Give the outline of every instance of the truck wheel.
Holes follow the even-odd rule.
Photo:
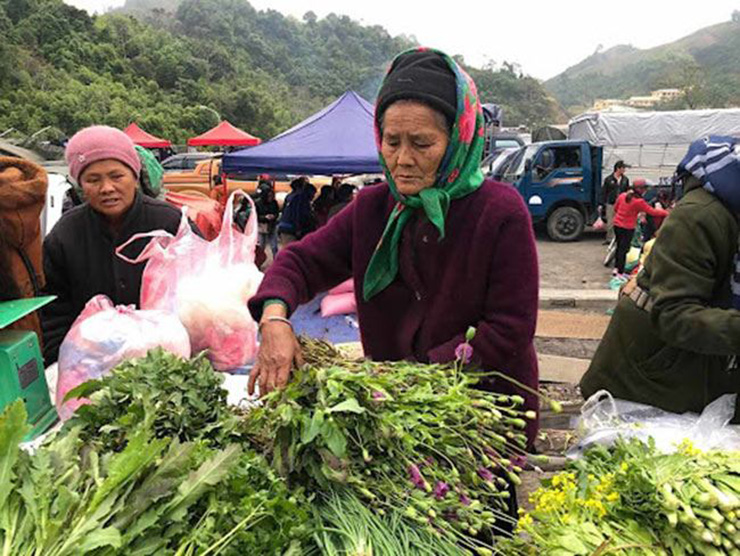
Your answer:
[[[548,235],[552,240],[560,242],[570,242],[579,239],[583,232],[585,224],[583,214],[577,208],[566,206],[558,208],[551,213],[547,221],[547,229]]]

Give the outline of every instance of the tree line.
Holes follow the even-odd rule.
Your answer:
[[[266,140],[300,121],[352,88],[372,102],[389,61],[399,52],[416,44],[414,38],[392,35],[380,26],[364,26],[345,16],[330,14],[320,20],[310,11],[300,20],[271,10],[257,11],[245,0],[130,0],[123,9],[94,17],[59,0],[0,0],[0,133],[11,128],[26,136],[48,128],[53,135],[68,136],[84,126],[99,123],[122,127],[134,120],[149,132],[179,143],[216,125],[219,116]],[[506,125],[535,125],[563,118],[558,106],[538,81],[522,74],[508,63],[499,67],[469,68],[485,101],[504,105]]]

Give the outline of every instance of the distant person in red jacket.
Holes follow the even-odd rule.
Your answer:
[[[315,232],[285,248],[267,272],[256,295],[249,301],[249,308],[260,325],[262,340],[255,365],[250,375],[250,392],[258,381],[261,394],[285,386],[300,355],[289,317],[298,305],[352,277],[354,285],[364,356],[377,361],[410,360],[439,363],[452,362],[469,326],[476,327],[471,360],[482,369],[500,371],[536,390],[538,386],[537,360],[533,343],[538,303],[538,275],[536,247],[529,214],[522,198],[514,188],[485,178],[479,168],[484,141],[482,108],[473,82],[451,58],[434,50],[413,50],[396,57],[378,95],[375,113],[376,140],[387,183],[364,188],[351,203]],[[482,380],[481,388],[524,395],[528,409],[537,410],[537,399],[507,381]],[[532,422],[527,432],[532,440],[537,424]]]
[[[631,188],[618,196],[615,207],[614,230],[617,242],[617,248],[615,262],[615,273],[618,277],[626,278],[625,271],[626,259],[637,224],[638,214],[644,213],[654,217],[664,217],[668,215],[668,211],[650,206],[643,198],[647,185],[645,179],[637,178]]]

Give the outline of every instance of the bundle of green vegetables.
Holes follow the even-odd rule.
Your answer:
[[[448,539],[482,554],[490,553],[492,535],[512,526],[515,520],[509,514],[510,483],[518,483],[524,457],[526,420],[535,414],[522,410],[523,397],[498,395],[475,389],[476,378],[456,367],[417,364],[408,362],[382,363],[344,360],[330,345],[314,341],[303,341],[307,364],[296,372],[288,386],[265,397],[263,406],[251,412],[247,423],[250,436],[290,485],[303,485],[313,492],[330,492],[341,486],[356,496],[378,516],[399,511],[405,519],[433,534],[445,533]]]
[[[115,453],[101,453],[93,449],[85,449],[77,429],[72,429],[65,435],[43,447],[32,457],[19,450],[19,443],[26,431],[26,412],[19,400],[7,408],[0,419],[0,545],[3,555],[32,555],[59,556],[83,554],[190,554],[201,531],[198,523],[193,524],[192,510],[197,503],[207,497],[226,476],[239,458],[240,448],[234,445],[213,453],[199,453],[195,444],[153,439],[146,427],[125,436],[123,450]],[[218,544],[214,544],[200,554],[217,553]]]
[[[335,554],[363,556],[464,555],[472,549],[483,556],[495,552],[492,535],[515,524],[508,510],[510,493],[524,462],[525,425],[535,414],[522,410],[522,397],[497,395],[474,389],[476,378],[457,367],[400,363],[347,362],[326,343],[303,341],[307,364],[286,388],[267,396],[262,407],[244,413],[227,406],[221,377],[202,356],[187,362],[160,350],[121,365],[104,378],[81,385],[67,396],[90,399],[33,457],[19,450],[25,418],[21,404],[13,405],[0,420],[0,555],[150,555]]]
[[[653,445],[634,440],[619,440],[614,448],[594,447],[587,451],[583,459],[572,464],[571,469],[554,476],[529,498],[534,507],[520,518],[520,536],[503,544],[504,553],[555,556],[605,554],[644,555],[740,555],[740,453],[716,451],[701,452],[685,441],[673,454],[659,453]]]
[[[156,349],[140,360],[124,363],[105,378],[83,385],[69,394],[89,396],[90,402],[32,457],[18,450],[25,420],[21,406],[13,406],[0,422],[0,552],[3,556],[89,554],[153,555],[222,555],[302,553],[302,545],[312,545],[311,536],[316,528],[310,506],[301,487],[289,489],[262,456],[253,451],[240,435],[241,421],[226,404],[226,394],[220,387],[223,378],[201,357],[188,362]]]

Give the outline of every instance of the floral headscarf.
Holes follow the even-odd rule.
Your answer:
[[[399,192],[381,152],[381,136],[377,116],[375,126],[375,136],[381,164],[391,191],[397,202],[389,218],[383,234],[369,263],[364,277],[363,298],[367,301],[391,284],[398,274],[399,264],[399,247],[403,229],[418,209],[422,209],[428,218],[439,231],[441,241],[445,235],[445,220],[451,201],[464,197],[478,189],[484,180],[480,165],[484,144],[484,123],[481,105],[474,81],[451,57],[437,50],[421,47],[400,54],[396,59],[414,51],[431,51],[440,54],[455,75],[457,93],[457,113],[446,152],[438,169],[435,184],[413,195],[404,195]]]

